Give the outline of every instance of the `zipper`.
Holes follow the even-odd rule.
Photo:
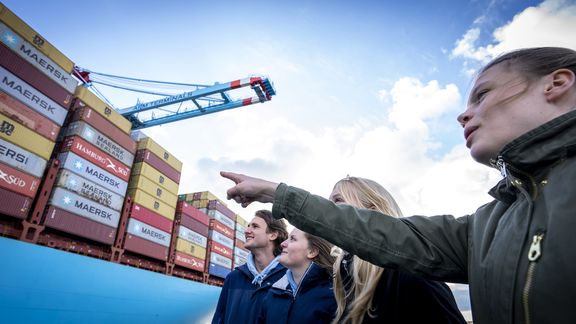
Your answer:
[[[534,201],[538,195],[538,187],[535,181],[531,175],[520,170],[516,168],[504,161],[503,157],[500,155],[497,160],[491,159],[490,163],[497,168],[500,172],[503,178],[507,178],[509,174],[509,169],[514,173],[520,174],[529,180],[531,188],[530,196],[532,199]],[[521,187],[523,182],[516,178],[514,179],[509,179],[512,184],[516,187]]]
[[[544,237],[544,233],[536,233],[533,237],[528,253],[528,258],[529,264],[525,284],[522,297],[522,301],[524,308],[524,315],[526,324],[531,324],[529,303],[530,292],[532,285],[533,279],[536,263],[542,254],[541,244]]]

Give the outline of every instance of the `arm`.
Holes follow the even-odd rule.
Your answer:
[[[216,309],[211,323],[214,324],[218,324],[225,323],[226,313],[226,309],[228,293],[228,279],[227,277],[221,291]]]
[[[285,218],[294,226],[304,231],[324,238],[347,251],[378,266],[400,269],[432,279],[459,282],[467,282],[467,250],[468,239],[467,234],[469,217],[455,218],[451,216],[440,216],[428,217],[416,216],[399,219],[383,215],[375,211],[366,209],[357,209],[348,205],[337,205],[326,199],[309,193],[300,189],[281,184],[277,188],[274,196],[273,215],[277,218]]]

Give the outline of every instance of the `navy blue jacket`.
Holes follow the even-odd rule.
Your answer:
[[[221,292],[214,316],[212,320],[212,324],[251,323],[255,323],[257,319],[263,299],[273,283],[280,279],[286,273],[286,268],[279,264],[269,273],[260,286],[251,283],[254,277],[248,269],[247,265],[245,264],[233,270],[226,278]]]
[[[337,306],[332,287],[332,280],[327,271],[313,263],[300,284],[295,296],[288,282],[287,275],[285,275],[273,285],[264,299],[260,315],[258,319],[258,323],[287,324],[291,323],[302,324],[311,323],[330,323],[334,317]]]

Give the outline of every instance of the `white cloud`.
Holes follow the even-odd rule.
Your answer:
[[[545,46],[556,46],[576,49],[576,5],[573,1],[559,0],[547,0],[535,7],[529,7],[518,14],[507,24],[494,30],[492,43],[482,47],[476,44],[479,38],[481,29],[477,26],[482,23],[483,19],[480,20],[457,41],[455,47],[452,51],[452,57],[461,57],[478,61],[485,62],[496,56],[511,50],[528,47]]]

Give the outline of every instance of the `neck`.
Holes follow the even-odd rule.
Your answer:
[[[310,265],[312,261],[308,261],[308,262],[300,266],[296,267],[291,267],[290,269],[292,273],[293,278],[297,285],[299,285],[306,271]]]
[[[275,257],[271,251],[257,250],[253,251],[251,251],[254,257],[254,260],[255,266],[258,272],[262,272],[271,262]]]

